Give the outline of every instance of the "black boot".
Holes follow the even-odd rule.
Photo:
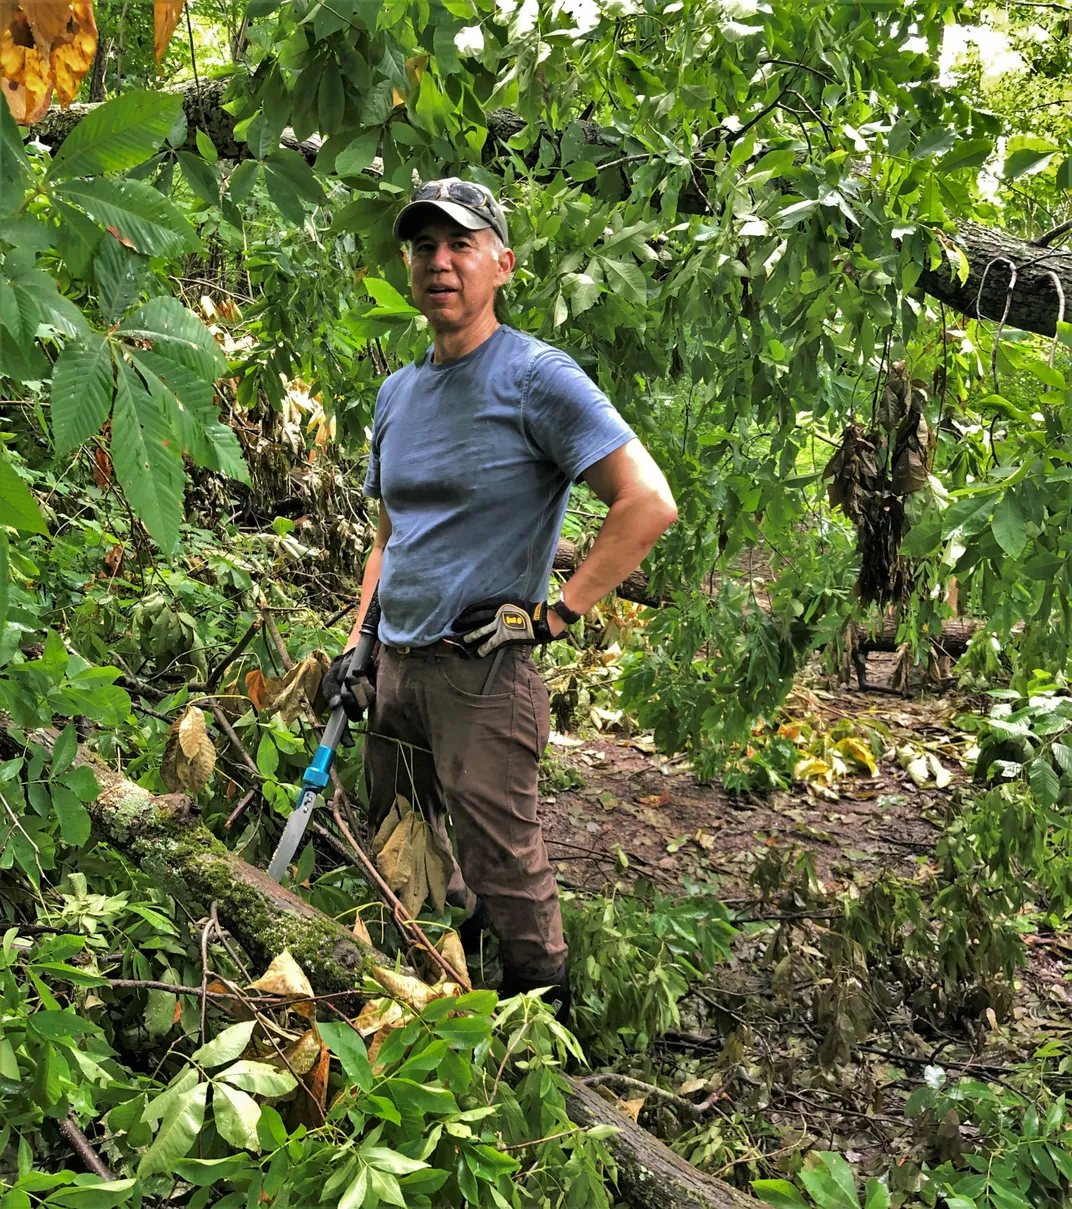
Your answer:
[[[556,974],[538,977],[520,973],[504,967],[503,979],[499,992],[500,998],[507,998],[542,987],[549,988],[541,998],[554,1008],[556,1020],[560,1023],[568,1023],[572,1000],[567,969],[565,963]]]
[[[476,907],[473,912],[458,928],[458,933],[463,949],[467,956],[479,956],[481,952],[482,933],[493,931],[491,916],[486,904],[483,899],[478,898]]]

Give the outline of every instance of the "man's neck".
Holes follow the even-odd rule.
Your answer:
[[[474,350],[483,343],[501,326],[493,310],[464,329],[437,332],[435,336],[433,358],[435,364],[443,364],[458,360]]]

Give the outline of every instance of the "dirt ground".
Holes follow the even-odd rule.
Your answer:
[[[965,704],[949,694],[921,693],[912,698],[819,685],[796,691],[787,712],[826,732],[847,718],[862,730],[876,724],[889,729],[891,747],[907,743],[935,757],[951,778],[942,790],[932,780],[920,787],[894,758],[880,760],[874,777],[863,771],[838,778],[831,784],[762,793],[729,794],[717,783],[699,784],[685,759],[661,756],[647,735],[621,739],[612,735],[582,742],[567,736],[553,736],[552,751],[584,780],[583,786],[544,793],[540,808],[547,846],[563,885],[594,890],[615,881],[644,875],[663,888],[716,880],[718,896],[731,902],[749,899],[749,877],[762,854],[775,846],[813,851],[820,880],[829,890],[887,867],[904,875],[930,856],[950,794],[967,781],[965,755],[973,740],[954,726]],[[870,675],[880,685],[887,671],[880,656],[872,656]],[[629,864],[623,874],[619,848]]]

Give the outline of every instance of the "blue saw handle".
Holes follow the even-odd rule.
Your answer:
[[[267,872],[275,881],[280,881],[298,848],[312,812],[317,796],[328,784],[337,748],[349,722],[344,708],[340,705],[331,713],[316,751],[302,778],[302,791],[297,806],[288,819],[276,850],[269,864]],[[367,669],[377,637],[381,614],[377,586],[363,621],[358,642],[355,646],[345,675],[359,675]]]

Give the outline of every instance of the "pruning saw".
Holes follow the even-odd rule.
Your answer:
[[[288,819],[278,845],[267,869],[268,875],[278,882],[289,866],[306,830],[316,801],[328,784],[337,748],[345,732],[349,721],[342,705],[332,711],[312,760],[303,775],[301,792],[296,807]],[[373,648],[376,641],[381,612],[376,588],[361,627],[359,640],[354,649],[346,672],[347,676],[361,675],[368,668]]]

